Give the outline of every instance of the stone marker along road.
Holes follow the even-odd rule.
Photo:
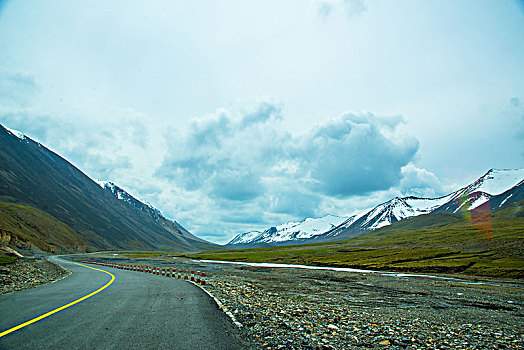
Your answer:
[[[92,269],[57,258],[55,261],[72,272],[70,276],[62,280],[35,288],[0,296],[0,334],[5,331],[85,297],[89,297],[26,326],[0,337],[0,349],[31,349],[42,348],[65,349],[105,349],[109,348],[130,349],[245,349],[251,347],[239,340],[239,331],[208,295],[195,285],[182,280],[96,265],[88,265],[108,272]]]

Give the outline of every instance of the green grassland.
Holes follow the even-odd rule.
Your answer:
[[[11,256],[6,256],[0,253],[0,265],[4,265],[12,263],[16,261],[17,259],[17,257]]]
[[[191,258],[216,260],[285,263],[381,270],[432,273],[458,273],[472,275],[515,278],[524,278],[524,200],[499,211],[482,215],[472,219],[452,214],[429,214],[402,221],[392,225],[343,241],[315,244],[217,251],[208,251],[196,254],[184,255]]]
[[[17,248],[33,251],[40,251],[52,253],[67,253],[72,252],[85,251],[89,243],[86,239],[78,235],[72,228],[48,214],[40,210],[30,206],[13,203],[0,202],[0,228],[2,243],[11,245]]]

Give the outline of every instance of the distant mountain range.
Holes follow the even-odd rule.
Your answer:
[[[238,247],[250,247],[308,243],[339,240],[348,238],[383,227],[402,220],[425,214],[438,213],[457,213],[466,212],[471,213],[495,211],[524,199],[524,169],[492,169],[473,183],[447,195],[439,198],[397,197],[378,205],[372,209],[350,217],[340,217],[329,215],[316,219],[308,218],[300,222],[292,222],[269,228],[263,232],[255,231],[239,234],[229,242],[227,246]]]
[[[257,242],[274,243],[291,241],[304,240],[312,238],[337,227],[346,221],[348,219],[332,215],[327,215],[318,219],[308,218],[299,222],[290,222],[274,227],[272,227],[262,232],[258,231],[253,231],[238,235],[228,243],[228,245],[247,244]]]
[[[157,209],[135,198],[121,188],[110,182],[95,182],[63,158],[19,132],[0,126],[0,228],[3,243],[19,243],[26,247],[36,246],[45,251],[61,252],[84,251],[106,249],[122,249],[194,251],[221,247],[196,237],[175,221],[168,220]]]

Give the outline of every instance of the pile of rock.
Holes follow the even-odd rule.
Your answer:
[[[59,266],[44,259],[37,259],[25,260],[19,259],[15,262],[10,264],[0,265],[0,294],[4,294],[30,288],[57,280],[66,276],[70,273]]]

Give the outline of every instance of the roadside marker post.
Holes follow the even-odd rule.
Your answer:
[[[196,282],[199,283],[200,283],[201,280],[200,275],[200,271],[196,271]]]
[[[182,273],[180,269],[178,269],[178,276],[177,276],[180,280],[182,278],[181,273]]]
[[[206,274],[207,273],[203,272],[201,274],[201,285],[205,285],[206,283]]]
[[[195,274],[194,270],[191,270],[191,281],[194,281],[195,279]]]

